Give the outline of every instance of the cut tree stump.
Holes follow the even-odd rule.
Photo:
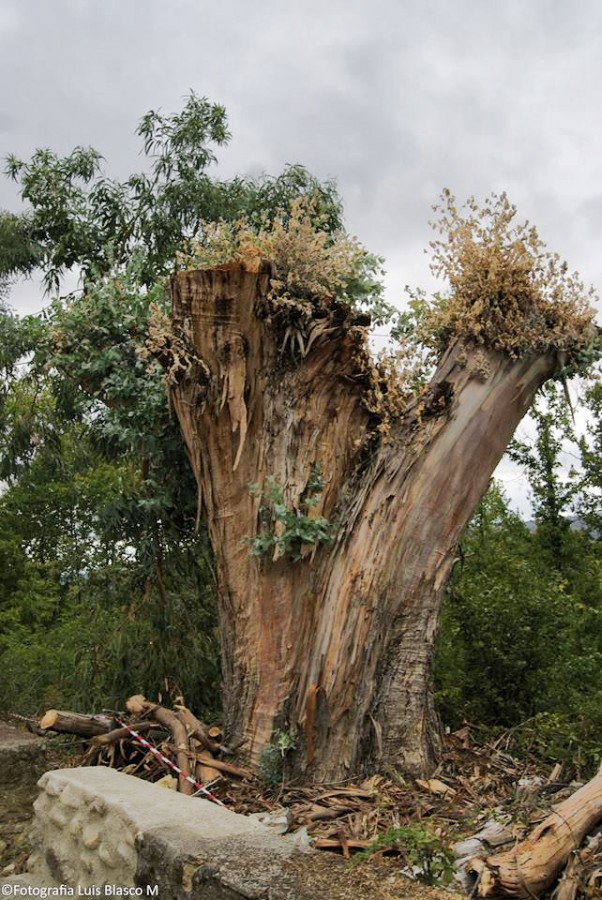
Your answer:
[[[468,863],[467,872],[478,880],[477,896],[487,898],[492,897],[537,898],[553,884],[572,853],[579,847],[584,838],[602,819],[602,766],[596,776],[566,800],[556,806],[551,814],[523,841],[508,851],[483,858],[475,858]]]

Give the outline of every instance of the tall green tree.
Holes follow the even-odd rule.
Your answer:
[[[599,378],[589,385],[585,393],[584,404],[588,416],[585,432],[579,441],[580,459],[584,474],[582,494],[577,508],[591,534],[600,542],[602,541],[602,383]]]
[[[30,274],[42,260],[41,248],[33,239],[30,219],[24,214],[17,215],[4,211],[0,211],[0,294],[7,292],[11,280],[18,276]]]
[[[577,437],[573,412],[565,391],[551,386],[532,408],[530,415],[535,434],[531,441],[513,441],[509,455],[524,468],[531,491],[535,528],[534,533],[535,551],[547,564],[550,570],[561,575],[570,594],[576,599],[595,607],[601,595],[600,547],[591,513],[598,508],[596,481],[596,429],[598,420],[595,407],[596,383],[585,388],[581,409],[589,417],[585,435]]]
[[[63,272],[78,266],[86,280],[96,281],[120,270],[136,255],[137,277],[140,287],[154,287],[161,278],[179,268],[178,257],[185,249],[187,241],[201,239],[207,222],[243,220],[257,230],[268,219],[289,214],[291,200],[302,196],[311,204],[317,227],[333,233],[342,228],[342,205],[334,182],[320,182],[301,166],[290,166],[278,177],[240,178],[225,181],[212,177],[209,170],[217,162],[216,150],[230,141],[225,108],[191,93],[180,113],[166,115],[152,110],[143,117],[137,129],[148,166],[120,183],[104,174],[102,156],[93,148],[79,147],[63,158],[48,150],[38,150],[28,162],[9,156],[6,169],[9,176],[18,183],[23,200],[28,204],[28,215],[18,220],[27,225],[20,248],[32,241],[40,257],[48,287],[57,289]],[[371,276],[377,268],[377,259],[365,252],[362,289],[368,294],[381,294],[381,283]]]
[[[552,387],[530,409],[530,417],[535,430],[533,441],[512,441],[509,453],[510,457],[522,466],[527,476],[530,488],[538,540],[548,555],[550,565],[560,570],[567,559],[567,546],[571,521],[575,514],[574,501],[579,489],[579,478],[574,466],[567,469],[566,461],[569,444],[577,444],[571,417],[572,411],[568,406],[562,392]]]
[[[441,712],[448,725],[457,726],[467,717],[470,722],[507,727],[517,725],[541,713],[553,714],[577,731],[598,703],[602,690],[600,667],[602,660],[602,562],[585,535],[577,535],[573,547],[575,572],[581,569],[582,579],[572,572],[569,578],[550,562],[549,544],[526,526],[517,514],[511,512],[500,489],[494,484],[483,499],[465,534],[445,605],[435,668]]]
[[[0,651],[3,673],[0,708],[34,713],[44,705],[75,706],[85,709],[122,705],[124,693],[132,687],[151,693],[176,683],[195,706],[209,714],[217,708],[217,642],[210,585],[209,555],[205,535],[188,526],[178,539],[171,528],[164,529],[148,505],[148,493],[136,456],[124,453],[110,460],[98,447],[88,422],[66,422],[59,417],[50,391],[36,397],[34,430],[52,424],[55,439],[42,438],[31,458],[12,475],[0,499],[0,549],[4,576],[0,581]],[[11,412],[31,416],[32,397],[25,383],[10,395]],[[185,668],[180,664],[184,656],[190,660]]]

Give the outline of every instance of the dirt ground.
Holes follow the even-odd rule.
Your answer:
[[[459,900],[465,895],[451,893],[447,890],[429,887],[400,874],[394,860],[378,859],[368,860],[360,867],[350,870],[344,860],[329,853],[322,853],[312,859],[312,888],[320,891],[315,895],[328,900],[390,900],[451,900],[455,897]],[[308,865],[307,857],[298,857],[286,863],[286,871],[292,874],[295,869],[301,870]],[[299,871],[301,884],[303,882],[303,872]]]
[[[15,869],[10,871],[21,871],[29,853],[28,829],[33,813],[32,805],[38,790],[30,788],[23,788],[12,790],[7,790],[0,788],[0,874],[10,874],[4,871],[9,865],[14,865]]]
[[[0,874],[5,874],[6,867],[15,866],[10,871],[21,871],[29,853],[28,827],[33,815],[33,803],[37,795],[36,781],[44,765],[41,759],[28,752],[28,747],[35,748],[40,739],[0,721],[0,823]],[[15,762],[21,746],[26,746],[19,765]]]

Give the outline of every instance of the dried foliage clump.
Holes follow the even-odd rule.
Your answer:
[[[515,357],[552,350],[569,353],[580,350],[590,344],[596,333],[591,302],[595,296],[593,289],[586,290],[577,273],[569,273],[566,265],[558,256],[547,251],[535,228],[527,222],[515,223],[516,210],[505,194],[493,195],[480,207],[472,197],[459,209],[452,194],[445,190],[440,205],[433,207],[439,218],[432,226],[442,237],[431,242],[433,274],[446,278],[451,288],[450,296],[432,305],[424,315],[421,339],[442,351],[454,336],[463,336],[478,344],[505,351]]]
[[[380,260],[342,230],[333,232],[310,199],[297,197],[286,212],[257,226],[246,220],[203,222],[197,235],[177,257],[180,268],[192,270],[237,263],[254,272],[262,259],[270,260],[273,268],[267,299],[274,325],[280,330],[281,354],[298,361],[314,347],[341,329],[357,332],[358,347],[357,364],[368,385],[363,402],[378,420],[377,432],[387,441],[393,422],[401,417],[428,382],[440,358],[454,340],[461,339],[475,352],[465,358],[475,378],[486,382],[492,371],[487,349],[500,350],[515,358],[531,353],[555,352],[563,355],[563,371],[575,370],[589,361],[598,333],[594,324],[593,289],[587,290],[576,273],[570,273],[557,254],[547,252],[534,227],[516,221],[516,209],[504,194],[491,196],[481,207],[472,197],[460,208],[451,193],[444,190],[433,227],[441,237],[431,242],[433,273],[449,282],[449,294],[428,299],[421,291],[411,298],[407,311],[397,314],[392,331],[393,347],[372,361],[366,347],[367,326],[391,320],[393,310],[382,299]],[[180,377],[189,361],[165,322],[154,316],[151,324],[156,334],[169,338],[169,351],[175,362],[175,378]]]
[[[325,230],[327,222],[306,199],[300,198],[292,201],[289,213],[271,221],[266,219],[260,230],[254,229],[243,219],[233,223],[221,221],[203,223],[202,238],[190,242],[187,252],[180,255],[179,262],[182,267],[190,269],[211,267],[232,262],[239,262],[252,269],[259,259],[269,259],[275,267],[275,276],[271,281],[269,299],[287,303],[307,303],[307,312],[311,314],[311,300],[327,297],[352,302],[359,282],[365,278],[373,260],[359,242],[342,231],[333,234]]]
[[[365,407],[376,416],[379,423],[376,430],[385,442],[391,439],[393,423],[402,416],[411,400],[420,392],[427,382],[432,363],[429,355],[412,335],[398,333],[395,345],[380,352],[370,374],[370,387],[364,399]]]
[[[196,356],[187,342],[175,333],[173,329],[171,318],[155,304],[151,304],[151,311],[148,322],[148,332],[144,347],[139,350],[138,355],[145,362],[153,358],[160,361],[164,370],[167,385],[174,386],[182,380],[194,365],[200,381],[209,381],[210,377],[209,370],[205,363]]]

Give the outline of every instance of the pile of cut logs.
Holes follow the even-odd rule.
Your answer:
[[[234,748],[225,746],[220,728],[205,726],[185,705],[176,705],[173,710],[152,702],[141,695],[134,695],[126,701],[127,717],[116,714],[88,715],[51,709],[40,719],[36,732],[45,734],[51,732],[79,735],[89,741],[82,764],[111,766],[189,795],[197,793],[208,794],[207,783],[215,784],[224,774],[238,778],[252,778],[250,772],[223,758],[232,754]]]

